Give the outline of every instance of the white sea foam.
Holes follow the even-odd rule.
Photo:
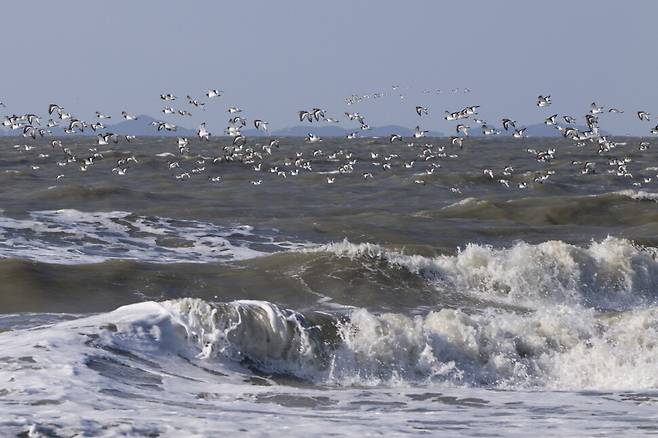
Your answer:
[[[613,192],[618,195],[630,198],[635,200],[639,200],[654,201],[658,202],[658,193],[654,193],[641,190],[633,190],[629,189]]]
[[[147,302],[123,307],[113,312],[43,327],[0,333],[2,349],[0,372],[0,425],[8,434],[21,432],[98,435],[197,434],[203,436],[235,432],[243,428],[255,436],[271,430],[296,435],[319,433],[329,427],[341,434],[396,430],[402,433],[424,430],[448,432],[463,419],[466,434],[480,435],[493,427],[505,427],[511,417],[520,437],[565,415],[581,419],[579,412],[598,413],[597,423],[576,420],[560,425],[561,435],[598,427],[627,427],[629,422],[650,425],[657,417],[650,391],[658,387],[658,314],[655,307],[607,315],[572,306],[558,306],[524,314],[494,310],[472,315],[446,308],[416,318],[393,313],[376,315],[361,308],[339,323],[335,342],[319,337],[317,328],[301,315],[266,302],[242,301],[213,305],[193,298],[160,303]],[[245,366],[302,377],[320,385],[281,384],[269,377],[256,377]],[[643,391],[599,395],[546,391],[588,389]]]
[[[490,309],[476,314],[470,314],[454,309],[443,309],[414,317],[391,313],[376,315],[364,309],[354,311],[347,319],[337,322],[337,334],[323,332],[300,315],[265,302],[236,302],[214,307],[202,301],[186,299],[164,304],[197,345],[204,359],[249,360],[267,371],[284,372],[325,384],[352,385],[376,385],[407,382],[525,389],[658,389],[658,307],[648,307],[617,313],[603,313],[577,306],[559,305],[524,313]]]
[[[86,212],[69,209],[31,212],[28,219],[16,219],[0,215],[0,257],[24,258],[44,262],[64,264],[96,263],[114,259],[134,260],[162,263],[200,263],[243,260],[263,255],[270,252],[298,248],[303,245],[281,239],[273,232],[265,230],[256,232],[251,226],[243,225],[221,226],[206,222],[141,216],[121,211],[99,212]]]
[[[193,298],[135,304],[107,313],[35,328],[7,321],[12,330],[0,334],[0,427],[12,433],[132,435],[162,434],[204,436],[239,432],[242,427],[255,436],[271,431],[296,435],[320,433],[330,428],[339,435],[379,431],[451,433],[460,421],[463,434],[481,435],[495,427],[513,427],[524,437],[541,427],[555,426],[554,418],[575,418],[553,430],[560,435],[582,435],[598,428],[625,430],[629,423],[650,427],[658,418],[655,407],[658,384],[658,309],[656,302],[658,267],[655,250],[638,247],[623,239],[609,238],[581,247],[553,240],[536,245],[520,242],[507,249],[471,244],[452,256],[424,257],[390,250],[378,245],[341,242],[304,250],[351,258],[360,263],[385,262],[395,269],[405,269],[422,276],[441,293],[451,290],[506,304],[467,310],[440,308],[415,316],[392,312],[377,314],[362,308],[338,315],[303,314],[263,301],[208,302]],[[581,391],[609,391],[605,397]],[[48,318],[33,318],[34,324],[48,323]]]
[[[475,205],[486,203],[487,201],[483,200],[473,197],[467,197],[460,200],[450,204],[444,207],[443,209],[446,210],[458,207],[461,207]]]
[[[537,308],[550,304],[580,304],[591,307],[621,309],[653,302],[658,296],[658,251],[654,248],[642,248],[625,239],[609,237],[599,242],[592,242],[585,248],[558,241],[549,241],[535,245],[519,242],[509,248],[495,248],[485,245],[469,244],[455,255],[447,255],[430,258],[417,255],[408,255],[368,243],[356,244],[346,241],[305,249],[311,252],[327,252],[340,257],[359,258],[375,258],[423,276],[434,284],[438,291],[455,290],[489,300],[496,300],[509,304]]]

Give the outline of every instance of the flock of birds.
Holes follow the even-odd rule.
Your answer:
[[[208,166],[231,162],[237,162],[251,167],[254,173],[269,172],[285,178],[304,172],[314,172],[314,159],[325,159],[339,163],[336,169],[325,176],[327,184],[334,184],[338,175],[353,174],[358,161],[355,154],[343,148],[327,153],[317,146],[311,149],[296,151],[294,158],[286,158],[283,165],[275,165],[267,160],[279,147],[281,140],[268,136],[264,144],[249,141],[243,131],[251,124],[256,130],[268,133],[269,123],[262,119],[252,119],[250,123],[238,106],[230,106],[227,110],[229,117],[227,125],[222,134],[229,139],[216,156],[208,157],[191,154],[191,137],[176,137],[178,155],[167,152],[157,155],[167,159],[167,165],[175,179],[184,180],[204,174]],[[130,144],[136,136],[113,134],[106,125],[113,115],[97,111],[93,121],[85,121],[69,112],[63,106],[53,103],[47,107],[48,120],[42,124],[43,117],[33,113],[5,116],[2,125],[6,129],[19,131],[26,138],[35,140],[42,137],[53,136],[50,145],[57,154],[56,165],[75,167],[85,173],[104,157],[97,147],[125,142]],[[502,118],[498,129],[478,116],[479,105],[471,105],[455,111],[443,111],[443,120],[455,122],[455,134],[442,146],[423,140],[430,132],[417,125],[410,138],[392,132],[386,142],[390,144],[400,143],[415,151],[415,160],[401,161],[398,154],[370,152],[372,168],[360,172],[364,179],[374,178],[377,170],[386,171],[394,167],[412,169],[416,163],[425,163],[421,172],[414,173],[413,183],[426,185],[426,175],[432,175],[441,167],[440,160],[447,158],[458,158],[461,149],[467,144],[471,130],[479,129],[483,136],[509,135],[513,139],[523,139],[527,128],[519,127],[513,118]],[[586,129],[576,127],[577,118],[570,115],[549,114],[543,123],[554,128],[566,139],[571,140],[576,147],[589,148],[599,156],[627,143],[613,141],[599,129],[599,115],[603,113],[624,113],[618,108],[605,109],[593,102],[584,117]],[[183,100],[170,93],[161,94],[162,114],[170,116],[168,120],[154,120],[152,124],[155,136],[159,132],[177,132],[177,122],[172,122],[171,117],[189,117],[195,109],[201,109],[223,95],[223,91],[216,89],[206,90],[204,100],[187,95],[182,109],[174,108],[176,101]],[[632,185],[639,186],[652,182],[653,176],[634,177],[628,170],[629,157],[609,159],[607,172],[632,179]],[[340,119],[331,115],[323,108],[314,107],[297,111],[297,119],[312,126],[321,123],[341,123]],[[95,135],[95,145],[83,156],[76,155],[61,136],[89,133],[90,129]],[[357,128],[346,135],[347,141],[367,137],[371,127],[362,113],[354,111],[344,113],[346,119],[357,124]],[[401,100],[405,98],[398,85],[393,85],[390,93],[384,92],[362,95],[352,94],[345,99],[346,105],[355,105],[365,100],[377,99],[398,93]],[[482,174],[508,188],[514,168],[510,164],[500,171],[487,168],[481,170]],[[137,158],[133,155],[117,160],[111,171],[118,176],[128,175],[130,168],[138,164]],[[539,150],[528,148],[527,152],[532,154],[537,162],[550,163],[555,157],[556,149]],[[584,175],[597,173],[596,161],[572,161]],[[196,141],[209,142],[213,136],[204,121],[196,131]],[[551,95],[538,95],[535,106],[545,110],[552,105]],[[532,182],[542,184],[556,173],[552,170],[547,170],[533,177]],[[431,116],[429,108],[417,104],[414,111],[421,121]],[[39,154],[40,162],[31,164],[32,171],[38,171],[53,152]],[[195,167],[187,171],[181,170],[181,160],[195,157]],[[322,137],[309,132],[305,139],[308,144],[322,143]],[[637,118],[642,122],[651,122],[651,115],[645,111],[637,111]],[[126,121],[137,121],[139,117],[122,110],[120,117]],[[638,150],[647,150],[650,144],[646,141],[639,141]],[[206,176],[210,182],[222,182],[222,176]],[[527,188],[529,180],[516,183],[519,189]],[[451,89],[452,93],[469,93],[470,89]],[[14,147],[30,150],[36,147],[25,144]],[[262,178],[256,178],[250,182],[256,186],[262,184]],[[658,134],[658,125],[648,130],[652,134]],[[459,187],[450,187],[453,192],[460,192]],[[66,175],[59,173],[55,179],[62,179]],[[0,107],[7,107],[1,101]]]

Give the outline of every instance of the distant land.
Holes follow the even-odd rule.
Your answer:
[[[304,137],[310,133],[324,137],[344,137],[353,132],[357,132],[359,137],[387,137],[394,133],[406,137],[412,137],[415,129],[396,125],[388,125],[373,127],[369,130],[361,131],[357,125],[351,129],[343,128],[337,124],[323,125],[309,123],[275,130],[268,132],[251,128],[241,130],[243,134],[248,137]],[[196,135],[196,129],[178,126],[176,131],[157,130],[151,123],[157,120],[147,115],[140,115],[137,119],[129,121],[125,120],[112,124],[107,123],[102,132],[110,132],[121,135],[152,136],[188,137]],[[553,126],[549,126],[541,123],[525,126],[525,133],[527,137],[561,137],[560,132]],[[0,136],[22,136],[22,130],[14,130],[0,129]],[[476,137],[483,136],[480,125],[473,124],[469,132],[469,136]],[[425,134],[429,137],[442,137],[457,135],[456,133],[445,133],[437,131],[431,131]],[[62,127],[52,128],[53,135],[57,136],[64,135]],[[97,132],[87,128],[81,135],[96,136]],[[493,135],[489,138],[494,138],[506,135],[511,135],[511,131],[506,134],[502,127],[498,127],[502,132],[498,135]],[[215,137],[225,136],[223,132],[215,132],[211,131]],[[573,126],[582,131],[588,129],[583,126]],[[604,131],[600,131],[604,135],[611,135]]]

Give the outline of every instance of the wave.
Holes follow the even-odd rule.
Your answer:
[[[548,304],[576,304],[589,307],[620,310],[648,303],[653,303],[658,296],[658,249],[649,247],[641,247],[626,239],[609,237],[599,242],[594,241],[585,248],[559,241],[549,241],[536,245],[520,242],[508,248],[496,248],[486,245],[469,244],[455,255],[428,257],[387,250],[381,246],[365,243],[359,245],[344,241],[304,250],[308,252],[329,252],[339,257],[371,259],[397,266],[424,277],[441,293],[456,291],[484,299],[535,309]]]
[[[0,215],[0,258],[22,258],[42,262],[62,264],[98,263],[110,260],[136,260],[159,263],[201,263],[243,260],[259,256],[273,251],[300,247],[302,245],[277,238],[276,232],[266,230],[258,231],[247,225],[221,226],[205,222],[136,215],[129,212],[118,211],[100,212],[86,212],[70,209],[29,212],[30,217],[22,220]]]
[[[0,306],[8,312],[53,310],[67,312],[104,311],[139,300],[165,300],[189,296],[215,300],[256,299],[272,301],[294,308],[330,311],[363,307],[371,311],[417,314],[440,308],[459,308],[474,312],[489,307],[523,312],[554,305],[576,305],[599,310],[617,311],[654,304],[658,296],[658,250],[653,247],[643,247],[629,240],[611,237],[580,246],[553,240],[535,244],[520,241],[506,248],[472,243],[456,251],[434,256],[417,254],[367,243],[356,244],[346,241],[308,247],[263,238],[264,232],[241,228],[239,233],[215,239],[227,239],[223,253],[214,253],[204,245],[200,223],[193,233],[185,223],[169,223],[170,228],[140,222],[141,218],[130,216],[119,221],[117,233],[104,232],[101,238],[117,240],[112,252],[103,246],[98,254],[88,235],[70,235],[51,225],[48,229],[58,239],[77,251],[70,254],[53,252],[51,264],[47,245],[43,251],[32,241],[27,242],[32,246],[7,248],[0,241],[0,252],[12,257],[0,261],[0,273],[5,280],[1,288]],[[177,248],[170,239],[184,231],[186,241],[197,238],[196,246]],[[95,227],[96,219],[91,214],[89,223],[76,225],[78,231]],[[36,228],[37,243],[49,244],[48,232],[43,236]],[[125,232],[135,241],[115,237]],[[141,228],[141,232],[123,229],[128,225]]]
[[[136,392],[155,373],[161,378],[180,375],[192,364],[216,376],[241,380],[245,374],[260,376],[286,376],[314,384],[335,386],[426,385],[477,387],[507,389],[654,389],[658,387],[658,315],[656,306],[617,313],[598,313],[590,309],[560,305],[524,314],[492,309],[474,315],[455,309],[442,309],[415,317],[394,313],[374,314],[363,308],[340,316],[323,313],[300,313],[263,301],[238,301],[214,304],[198,299],[187,298],[159,303],[148,302],[126,306],[113,312],[39,328],[0,333],[6,367],[0,371],[0,376],[17,375],[25,379],[3,380],[11,391],[36,379],[57,379],[53,367],[87,378],[100,378],[93,371],[100,372],[103,382],[98,387],[119,387],[131,383]],[[101,365],[108,363],[125,367],[118,370]],[[58,345],[56,352],[48,345]]]
[[[621,190],[623,191],[614,192],[612,193],[622,196],[627,197],[634,200],[654,201],[658,202],[658,193],[647,192],[643,190]]]
[[[658,194],[639,190],[624,190],[595,195],[571,196],[528,197],[510,200],[506,199],[483,199],[468,197],[435,211],[423,211],[418,215],[440,218],[455,218],[491,221],[506,221],[541,226],[570,225],[619,227],[652,224],[658,222],[658,211],[652,201],[658,201]]]

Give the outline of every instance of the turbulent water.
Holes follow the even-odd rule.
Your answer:
[[[153,139],[96,148],[102,157],[82,172],[79,163],[92,153],[93,141],[79,138],[63,140],[79,159],[74,163],[49,143],[0,140],[0,427],[4,433],[25,436],[221,436],[234,431],[252,435],[365,434],[408,434],[558,436],[634,435],[658,431],[658,161],[654,145],[638,150],[638,139],[622,139],[615,149],[599,154],[594,146],[535,139],[466,142],[461,150],[445,139],[427,139],[432,147],[389,144],[388,139],[330,140],[308,146],[300,139],[281,139],[281,146],[257,160],[224,158],[227,140],[191,144],[189,153],[180,155],[174,139]],[[553,161],[540,162],[527,149],[543,150],[556,148]],[[118,160],[133,157],[124,176],[112,171]],[[583,174],[584,161],[596,161],[596,174]],[[311,170],[294,162],[307,159]]]

